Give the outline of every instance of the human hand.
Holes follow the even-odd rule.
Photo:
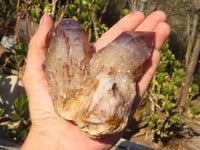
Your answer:
[[[53,105],[50,96],[48,92],[48,84],[45,77],[42,65],[46,58],[46,38],[48,33],[53,27],[53,21],[48,15],[44,15],[41,20],[41,22],[38,30],[31,40],[29,45],[29,49],[27,61],[26,69],[25,73],[23,77],[23,81],[27,94],[29,98],[29,103],[30,115],[32,123],[30,131],[27,138],[25,142],[22,146],[22,149],[29,149],[27,150],[36,149],[82,149],[107,149],[117,142],[120,138],[122,134],[112,135],[107,138],[96,140],[88,137],[74,124],[59,117],[54,111]],[[120,34],[124,31],[136,30],[139,31],[152,31],[156,32],[156,36],[155,49],[152,54],[150,58],[144,66],[144,71],[142,76],[137,84],[137,102],[139,102],[140,97],[142,97],[147,88],[150,81],[157,68],[160,59],[159,50],[169,35],[170,33],[170,29],[169,25],[165,23],[166,17],[164,13],[160,11],[155,12],[150,15],[145,19],[143,13],[134,11],[123,18],[118,22],[97,41],[94,45],[94,49],[97,51],[109,43],[113,40]]]

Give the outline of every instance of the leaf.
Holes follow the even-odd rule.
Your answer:
[[[180,67],[180,63],[179,60],[175,60],[174,62],[174,66],[175,68],[179,68]]]
[[[166,68],[167,64],[161,63],[160,63],[157,69],[158,72],[166,72]]]
[[[174,83],[166,82],[165,81],[163,88],[163,94],[167,95],[169,99],[170,99],[174,98],[175,94],[175,88],[173,84]]]
[[[168,60],[173,58],[171,58],[172,56],[172,52],[168,50],[165,55],[166,55],[166,59],[168,59]]]
[[[12,132],[13,134],[17,134],[17,130],[13,129]]]
[[[127,9],[123,9],[121,12],[121,16],[123,17],[127,15],[129,12],[129,10]]]
[[[34,5],[34,8],[31,8],[31,16],[34,22],[35,21],[36,22],[39,18],[39,10],[36,5],[35,7]]]
[[[174,103],[173,103],[169,101],[164,101],[162,105],[163,108],[165,112],[171,112],[172,111],[174,107]]]
[[[82,0],[75,0],[74,3],[75,4],[81,5],[79,4],[84,1],[86,0],[84,0],[80,1]]]
[[[58,8],[57,12],[59,16],[60,16],[63,10],[63,8],[61,7],[59,8]]]
[[[14,108],[16,112],[16,114],[20,117],[24,118],[28,118],[29,116],[28,101],[28,97],[25,95],[21,95],[20,97],[15,100],[14,104]]]
[[[187,99],[186,102],[187,106],[190,107],[194,106],[194,101],[190,100]]]
[[[169,45],[166,41],[166,44],[165,42],[161,49],[161,53],[162,51],[163,53],[169,50]]]
[[[169,133],[170,136],[173,136],[174,134],[173,130],[172,132],[171,130]]]
[[[166,80],[167,74],[165,73],[160,73],[158,74],[156,79],[159,85],[162,85]]]
[[[19,43],[18,45],[18,49],[16,51],[16,55],[23,55],[23,57],[27,57],[28,47],[28,43]]]
[[[87,3],[88,5],[87,0],[82,0],[80,5],[80,3],[79,2],[79,7],[81,5],[83,7],[87,5]],[[79,1],[81,0],[76,0]]]
[[[157,122],[159,118],[157,114],[152,114],[150,120],[154,123],[156,123]]]
[[[192,84],[191,88],[191,92],[194,93],[198,92],[199,90],[199,86],[196,84]]]
[[[22,140],[26,140],[25,139],[27,136],[27,131],[24,129],[20,131],[19,136]]]
[[[199,85],[200,85],[200,74],[198,74],[194,76],[194,80],[193,83]]]
[[[200,107],[197,107],[197,106],[193,108],[193,112],[195,116],[199,116],[200,114]]]
[[[51,15],[51,8],[50,4],[46,4],[44,8],[45,9],[43,9],[45,14]]]
[[[0,112],[0,116],[1,118],[4,114],[4,111],[6,110],[2,109]]]
[[[159,130],[161,130],[163,128],[163,124],[159,124],[157,128]]]
[[[87,20],[88,16],[88,14],[84,12],[82,12],[81,15],[81,19],[86,20]]]
[[[193,113],[192,115],[191,110],[192,109],[188,108],[187,114],[189,118],[193,118]]]
[[[20,118],[17,114],[13,113],[10,113],[8,114],[10,119],[13,121],[19,121],[20,119]]]
[[[7,126],[3,126],[2,128],[3,132],[7,134],[8,136],[9,130],[8,132],[8,127]]]
[[[167,97],[165,95],[161,94],[159,94],[158,97],[158,99],[165,99]]]
[[[149,120],[148,125],[150,129],[154,129],[155,127],[155,122],[154,124],[151,120],[150,122]]]
[[[92,7],[92,11],[93,9],[94,13],[97,13],[98,10],[100,10],[100,8],[97,4],[93,4]]]
[[[183,122],[182,119],[177,115],[179,114],[174,114],[172,117],[172,121],[180,126],[184,123]]]
[[[179,86],[177,87],[181,87],[183,82],[183,78],[179,76],[175,76],[173,79],[174,85]]]
[[[175,69],[175,76],[179,76],[181,78],[185,77],[185,73],[183,69],[179,69],[175,68],[174,71]]]

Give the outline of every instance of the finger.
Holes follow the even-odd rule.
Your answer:
[[[48,34],[48,33],[53,27],[53,22],[50,16],[46,15],[44,15],[41,20],[40,25],[36,33],[31,40],[29,44],[29,49],[28,53],[27,62],[25,73],[23,77],[23,83],[25,87],[27,94],[29,97],[30,111],[34,109],[31,109],[38,106],[42,108],[45,104],[45,107],[49,105],[49,109],[51,107],[51,103],[49,102],[50,98],[48,94],[48,86],[44,73],[42,69],[42,63],[43,63],[45,59],[46,43],[46,38]]]
[[[46,42],[46,38],[48,33],[53,27],[53,22],[50,16],[46,15],[44,15],[41,19],[39,28],[38,29],[36,33],[31,40],[29,44],[29,50],[27,60],[27,69],[30,68],[31,65],[31,70],[38,70],[40,68],[41,70],[41,63],[45,60]],[[32,68],[33,67],[35,68]]]
[[[148,87],[149,83],[150,83],[153,76],[156,71],[157,68],[160,60],[160,55],[159,51],[155,49],[152,54],[148,61],[145,62],[143,70],[143,74],[138,81],[137,88],[137,92],[140,99],[144,94]]]
[[[170,31],[170,26],[166,23],[164,22],[159,23],[155,28],[154,31],[156,34],[155,49],[158,49],[159,50],[162,46],[168,37],[169,37],[170,33],[171,29]]]
[[[170,28],[168,24],[163,22],[161,22],[155,27],[154,31],[156,34],[156,42],[155,40],[156,46],[155,44],[155,49],[152,54],[152,55],[148,61],[144,64],[143,72],[143,76],[140,79],[138,83],[139,92],[139,96],[141,97],[143,96],[145,92],[148,87],[149,83],[150,83],[153,76],[156,71],[157,67],[159,63],[160,57],[159,51],[158,51],[162,46],[170,34]]]
[[[156,33],[155,45],[155,49],[152,54],[152,55],[149,60],[145,63],[143,71],[143,75],[142,76],[138,82],[139,97],[141,97],[143,96],[145,92],[148,87],[149,83],[150,83],[153,76],[156,71],[157,68],[160,60],[160,55],[158,50],[160,49],[169,36],[170,34],[170,26],[166,23],[161,21],[165,20],[163,19],[165,18],[164,16],[162,20],[161,18],[157,23],[153,25],[151,24],[152,27],[147,27],[143,26],[143,29],[147,29],[152,30]],[[163,13],[159,11],[159,13],[153,14],[151,15],[156,15],[161,14]]]
[[[164,12],[160,11],[156,11],[152,13],[148,16],[146,18],[136,29],[135,31],[153,31],[154,29],[157,25],[158,24],[161,22],[167,21],[166,20],[166,16]]]
[[[163,22],[161,22],[155,27],[154,32],[156,32],[156,45],[155,49],[152,54],[152,55],[149,60],[145,63],[143,71],[143,75],[140,79],[138,83],[139,91],[139,96],[142,97],[148,86],[151,81],[152,78],[154,74],[155,73],[159,63],[160,59],[160,55],[158,50],[160,49],[170,34],[170,28],[168,24]]]
[[[106,45],[112,41],[123,32],[126,31],[136,30],[134,29],[138,27],[138,26],[144,19],[144,15],[143,13],[138,11],[135,11],[127,15],[121,19],[112,27],[105,33],[104,33],[98,41],[94,44],[95,50],[96,51],[97,51],[102,48],[106,46]]]

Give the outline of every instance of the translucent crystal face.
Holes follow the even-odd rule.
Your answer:
[[[47,50],[47,56],[45,72],[49,86],[49,90],[55,109],[59,116],[72,121],[79,126],[82,131],[92,138],[100,138],[107,135],[117,133],[123,130],[127,126],[128,119],[134,100],[136,93],[136,84],[137,78],[141,75],[144,62],[151,56],[154,44],[154,38],[155,34],[152,32],[134,32],[128,31],[123,33],[112,42],[98,52],[92,57],[92,52],[89,46],[87,34],[86,33],[77,22],[71,19],[65,19],[49,33],[47,40],[48,49]]]

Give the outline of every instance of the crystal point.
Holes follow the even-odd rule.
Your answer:
[[[48,44],[47,52],[46,67],[45,71],[46,75],[49,85],[49,89],[53,102],[55,102],[59,99],[64,99],[69,89],[79,89],[82,83],[87,77],[89,73],[89,64],[91,57],[91,52],[88,40],[87,34],[75,20],[69,19],[65,19],[58,24],[49,34],[47,38],[47,46]]]
[[[45,73],[49,86],[49,90],[56,112],[62,117],[67,120],[70,120],[77,124],[84,133],[93,138],[100,138],[104,136],[121,132],[126,127],[136,93],[136,83],[137,79],[141,74],[143,64],[151,55],[154,45],[154,39],[155,33],[151,32],[134,32],[130,31],[124,32],[112,42],[91,57],[91,53],[86,32],[73,20],[69,19],[65,19],[55,28],[50,33],[47,40],[48,47],[47,52],[47,59]]]

